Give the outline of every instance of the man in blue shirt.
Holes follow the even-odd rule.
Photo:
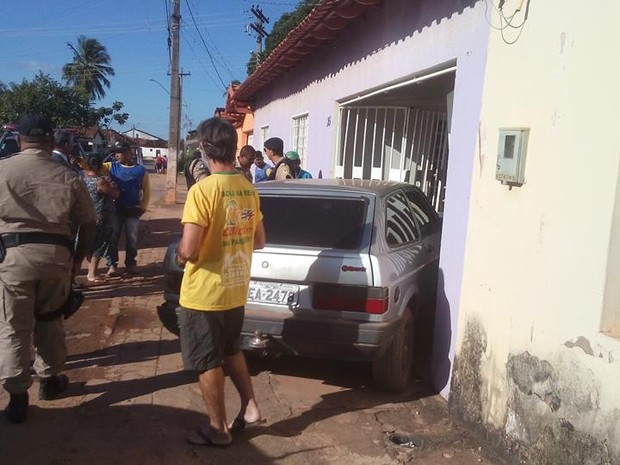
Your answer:
[[[254,158],[255,169],[254,178],[254,182],[256,183],[268,180],[269,178],[268,174],[268,170],[273,169],[272,165],[265,163],[263,155],[261,151],[256,151]]]
[[[115,154],[116,161],[103,164],[109,171],[111,179],[119,187],[120,195],[116,200],[117,214],[117,221],[112,236],[108,253],[106,257],[109,268],[107,273],[110,277],[117,275],[118,253],[118,244],[123,227],[125,231],[125,265],[127,274],[135,274],[137,261],[139,218],[146,210],[149,198],[149,180],[146,168],[142,165],[136,165],[133,159],[130,146],[124,143],[118,142],[111,147],[111,151]]]

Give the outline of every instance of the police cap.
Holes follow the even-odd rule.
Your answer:
[[[52,136],[54,131],[54,127],[51,119],[47,115],[33,114],[22,116],[17,126],[17,131],[21,136],[32,137],[37,137],[39,138],[47,136]]]

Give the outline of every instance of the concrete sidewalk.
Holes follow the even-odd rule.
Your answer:
[[[162,204],[164,176],[151,175],[155,200],[150,211],[144,216],[138,260],[140,276],[129,279],[119,278],[89,287],[86,304],[66,325],[70,354],[67,370],[72,382],[66,396],[50,403],[37,401],[37,381],[30,392],[32,403],[27,424],[11,425],[0,419],[0,456],[5,464],[103,465],[118,464],[289,464],[293,465],[336,464],[457,464],[502,463],[485,444],[448,415],[445,402],[414,381],[404,393],[397,395],[378,392],[368,385],[371,378],[367,365],[299,359],[264,360],[250,357],[249,362],[257,396],[267,423],[238,433],[231,448],[219,449],[188,445],[184,435],[204,422],[204,406],[195,380],[183,372],[178,339],[163,329],[154,310],[162,301],[162,262],[167,244],[180,230],[181,203],[170,206]],[[390,432],[411,433],[423,442],[418,448],[396,446],[388,440]],[[227,412],[230,419],[237,413],[238,404],[232,383],[226,381]],[[8,397],[3,391],[0,395],[0,407],[6,404]],[[181,190],[178,202],[185,196]]]

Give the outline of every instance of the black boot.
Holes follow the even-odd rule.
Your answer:
[[[10,401],[5,410],[5,413],[10,423],[22,423],[26,420],[28,408],[29,401],[29,397],[27,391],[26,393],[14,394],[10,394]]]
[[[60,394],[67,389],[69,381],[67,375],[60,374],[45,378],[41,378],[40,382],[39,397],[40,400],[53,400]]]

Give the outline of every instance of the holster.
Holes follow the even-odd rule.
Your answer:
[[[74,315],[81,306],[84,301],[84,295],[82,292],[71,289],[65,302],[60,308],[52,312],[39,315],[35,317],[37,321],[52,321],[62,316],[65,320]]]

